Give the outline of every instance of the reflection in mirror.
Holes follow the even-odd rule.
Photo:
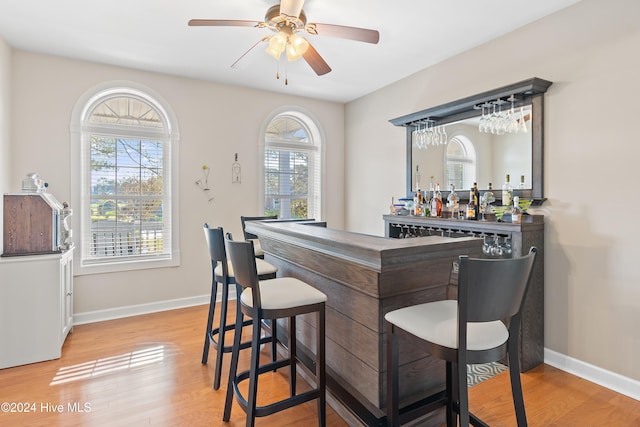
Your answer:
[[[526,198],[533,200],[533,205],[538,206],[544,202],[543,163],[544,141],[544,94],[553,82],[534,77],[519,82],[388,120],[394,125],[405,127],[406,171],[406,188],[408,196],[415,192],[415,180],[413,176],[417,163],[421,164],[422,187],[428,189],[430,175],[441,181],[441,188],[446,188],[449,182],[457,183],[463,187],[469,187],[469,175],[475,175],[481,190],[486,189],[490,180],[494,185],[494,189],[500,189],[507,173],[511,174],[511,183],[521,199]],[[524,147],[512,143],[507,146],[507,139],[490,141],[488,133],[477,134],[470,128],[479,126],[479,122],[467,121],[474,118],[479,121],[482,114],[493,120],[494,105],[499,115],[510,117],[511,127],[497,127],[495,131],[509,133],[523,123],[527,123],[528,149],[525,154]],[[436,128],[446,126],[447,142],[454,138],[457,146],[446,149],[432,150],[433,144],[423,153],[414,152],[412,133],[419,127],[424,127],[426,123]],[[520,175],[524,175],[524,189],[519,189]],[[519,118],[526,117],[524,122],[513,123],[513,117]],[[462,126],[466,123],[468,131],[461,127],[456,131],[453,126]],[[469,190],[461,187],[460,192]],[[415,155],[418,162],[413,161]]]
[[[480,116],[446,124],[447,145],[430,145],[426,148],[417,148],[416,144],[412,142],[411,161],[413,174],[411,187],[414,192],[419,186],[422,190],[429,189],[432,175],[434,183],[439,182],[442,189],[449,189],[451,183],[460,191],[469,190],[476,181],[480,189],[486,189],[491,182],[494,189],[501,188],[507,174],[511,176],[511,185],[515,188],[531,189],[532,177],[532,134],[530,130],[531,108],[526,106],[528,132],[508,133],[500,135],[479,131]],[[419,175],[414,174],[418,169]]]

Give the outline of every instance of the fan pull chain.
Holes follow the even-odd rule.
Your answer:
[[[286,61],[285,64],[285,85],[288,85],[288,65]]]

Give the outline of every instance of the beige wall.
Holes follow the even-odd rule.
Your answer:
[[[383,234],[382,213],[387,211],[390,196],[404,195],[404,129],[392,127],[386,120],[535,76],[554,81],[546,96],[544,174],[546,202],[538,212],[546,215],[545,282],[545,346],[551,350],[640,381],[640,335],[636,326],[640,324],[640,270],[636,265],[640,236],[637,168],[640,151],[637,135],[640,87],[640,3],[636,0],[584,0],[576,5],[414,75],[347,105],[346,112],[346,228],[356,231]]]
[[[51,191],[62,201],[70,196],[69,123],[71,110],[78,97],[91,87],[108,80],[129,80],[144,84],[162,95],[174,108],[180,124],[180,216],[182,265],[178,268],[76,277],[75,310],[83,312],[207,294],[209,273],[201,226],[206,221],[239,233],[239,215],[257,213],[257,150],[259,129],[270,112],[284,105],[301,105],[319,118],[327,141],[327,219],[332,227],[383,235],[382,213],[387,211],[390,197],[404,195],[404,130],[388,124],[389,119],[534,76],[554,81],[546,97],[545,193],[549,201],[538,211],[546,215],[546,304],[545,344],[547,348],[640,381],[640,336],[635,325],[640,324],[640,271],[633,265],[640,233],[635,212],[640,210],[634,173],[640,150],[635,135],[640,87],[640,23],[640,3],[635,0],[585,0],[573,7],[416,74],[345,106],[323,102],[15,51],[0,40],[0,192],[17,190],[25,172],[37,171],[51,183]],[[193,183],[199,177],[201,164],[212,165],[214,203],[209,204]],[[243,168],[241,186],[230,185],[231,158],[238,151]]]
[[[327,164],[331,172],[327,178],[326,221],[337,229],[343,226],[343,201],[344,105],[258,91],[36,54],[14,51],[12,64],[12,84],[14,92],[11,117],[12,126],[10,190],[20,189],[22,176],[28,171],[37,171],[50,185],[50,190],[60,201],[71,200],[70,170],[77,165],[70,165],[70,123],[72,110],[78,98],[91,88],[106,81],[123,80],[136,82],[152,89],[169,103],[177,116],[180,134],[179,153],[180,241],[181,267],[143,270],[133,272],[76,276],[75,284],[75,311],[79,313],[205,295],[210,291],[210,266],[202,229],[204,221],[236,234],[241,234],[240,215],[258,215],[258,146],[260,129],[273,111],[284,106],[301,106],[317,118],[325,136]],[[194,183],[202,176],[203,163],[212,168],[209,180],[214,201],[209,203],[206,196]],[[236,151],[242,166],[242,184],[231,184],[231,167]]]
[[[0,37],[0,194],[4,194],[10,190],[9,182],[10,176],[9,144],[10,142],[10,107],[11,85],[10,81],[11,49]],[[0,209],[0,224],[3,224],[3,210]],[[0,251],[3,246],[3,236],[0,232]]]

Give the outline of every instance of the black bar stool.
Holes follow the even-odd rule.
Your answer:
[[[202,358],[202,364],[207,364],[210,344],[217,350],[214,372],[214,381],[213,386],[215,390],[219,389],[222,366],[223,353],[230,353],[233,347],[229,345],[225,346],[225,333],[234,329],[235,323],[227,324],[227,317],[229,293],[229,286],[235,283],[233,264],[228,263],[224,241],[224,233],[222,228],[209,228],[208,224],[204,224],[204,231],[210,254],[212,269],[212,285],[206,332]],[[271,279],[276,277],[277,268],[263,260],[256,260],[256,266],[260,280]],[[270,332],[269,336],[262,338],[262,342],[271,342],[272,361],[276,360],[277,351],[276,347],[275,330],[265,323],[264,327]],[[214,328],[213,323],[216,303],[218,283],[222,284],[222,291],[219,326]],[[241,348],[248,348],[252,343],[247,341],[241,344]],[[240,288],[236,284],[236,296],[240,295]],[[236,309],[236,319],[240,311],[238,302]],[[245,321],[243,326],[250,325],[251,321]]]
[[[236,281],[244,289],[238,299],[241,309],[240,319],[236,321],[236,325],[230,371],[223,420],[229,422],[234,395],[238,403],[246,413],[246,427],[254,426],[255,418],[269,415],[317,398],[319,426],[326,426],[325,326],[325,303],[327,298],[325,294],[300,280],[290,277],[284,277],[263,281],[258,280],[253,242],[249,241],[232,241],[230,234],[227,234],[226,245],[232,263],[235,267]],[[316,329],[316,388],[296,395],[296,316],[307,313],[316,313],[317,322]],[[260,350],[260,328],[256,327],[265,319],[270,319],[274,325],[279,318],[289,318],[288,358],[260,366],[259,362]],[[265,406],[256,406],[259,374],[289,366],[290,397]],[[251,365],[248,371],[237,373],[243,315],[250,316],[254,323],[251,356]],[[239,389],[239,382],[249,379],[248,394],[246,400]]]
[[[446,415],[447,427],[456,426],[458,415],[460,426],[468,426],[470,421],[475,427],[487,425],[468,411],[467,365],[499,361],[508,355],[512,394],[518,427],[525,427],[527,423],[521,384],[518,353],[518,343],[522,309],[538,248],[531,247],[529,253],[523,257],[508,259],[484,259],[461,256],[459,264],[457,300],[445,300],[416,305],[392,311],[385,315],[387,340],[387,426],[397,426],[411,418],[409,413],[400,414],[399,406],[398,357],[399,353],[398,330],[403,330],[422,340],[425,350],[434,357],[446,361],[446,391],[441,401],[447,408]]]
[[[256,258],[264,259],[264,252],[261,247],[260,242],[257,235],[250,233],[246,231],[246,221],[264,220],[273,219],[277,219],[278,217],[276,214],[271,216],[241,216],[241,222],[244,240],[248,241],[251,240],[254,244],[254,249]]]

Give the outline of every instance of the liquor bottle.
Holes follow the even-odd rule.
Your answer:
[[[519,205],[519,197],[514,195],[513,200],[513,206],[511,214],[511,222],[514,223],[520,223],[522,219],[522,210]]]
[[[420,189],[420,185],[421,175],[419,171],[419,165],[416,165],[416,170],[414,178],[416,189]]]
[[[450,192],[447,199],[447,207],[449,207],[451,214],[451,218],[456,218],[456,217],[458,213],[459,205],[459,201],[456,193],[454,184],[450,184]]]
[[[467,205],[466,212],[466,219],[471,220],[475,220],[476,218],[476,210],[474,202],[474,188],[472,187],[469,192],[469,201]]]
[[[424,201],[423,198],[422,193],[419,187],[418,187],[416,191],[416,194],[414,200],[414,211],[416,216],[422,216],[423,214]]]
[[[442,197],[439,186],[439,183],[437,183],[431,199],[430,208],[430,217],[441,217],[442,209]]]
[[[394,215],[396,214],[395,203],[394,197],[391,198],[390,211],[390,215]]]
[[[510,183],[510,176],[508,173],[506,176],[506,180],[502,188],[502,205],[505,206],[509,207],[512,205],[513,195],[513,190]]]
[[[473,198],[475,215],[474,216],[477,221],[480,217],[479,211],[480,209],[480,194],[477,186],[477,182],[474,182],[473,191]]]
[[[493,192],[492,182],[488,182],[488,189],[481,195],[480,202],[480,212],[481,216],[480,219],[484,221],[486,218],[486,214],[492,212],[491,207],[491,203],[495,202],[495,196]]]
[[[521,174],[520,181],[519,189],[525,189],[525,177],[526,176],[522,175]]]
[[[431,176],[430,189],[430,204],[429,202],[430,216],[433,217],[437,217],[437,202],[435,188],[433,181],[433,176]]]
[[[483,193],[481,203],[486,206],[487,206],[494,202],[495,200],[495,196],[493,192],[492,184],[490,181],[488,184],[488,190]]]

